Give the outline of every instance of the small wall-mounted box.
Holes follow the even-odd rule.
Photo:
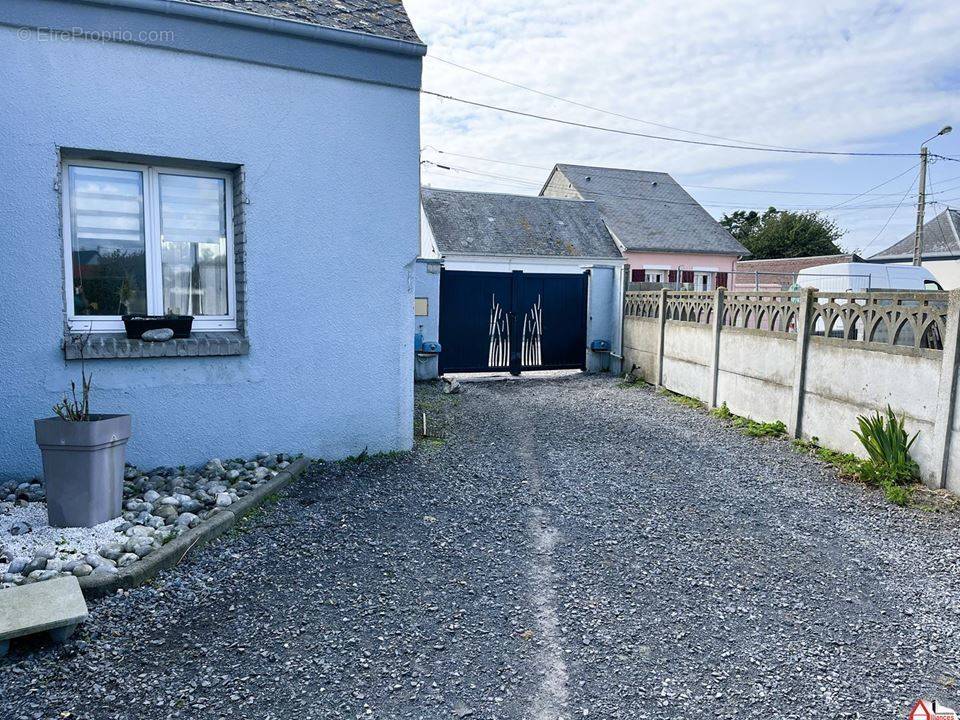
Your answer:
[[[439,354],[441,351],[441,346],[439,342],[433,341],[423,341],[420,346],[419,352],[429,354]]]
[[[590,345],[590,349],[594,352],[611,352],[611,345],[609,341],[605,340],[593,340]]]

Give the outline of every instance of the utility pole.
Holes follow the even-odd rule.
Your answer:
[[[940,136],[948,134],[952,131],[952,126],[946,125],[937,134],[923,143],[920,149],[920,161],[919,184],[917,211],[917,221],[915,233],[913,257],[913,266],[920,266],[922,262],[923,239],[925,203],[926,176],[928,157],[928,151],[926,143]]]
[[[913,257],[913,266],[920,266],[922,262],[923,236],[924,225],[925,199],[926,174],[928,158],[928,148],[924,145],[920,151],[919,191],[918,194],[917,217],[914,244]]]

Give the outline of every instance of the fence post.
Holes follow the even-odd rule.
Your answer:
[[[664,335],[665,337],[665,327],[667,304],[667,298],[668,292],[666,288],[661,288],[660,293],[658,320],[657,345],[657,359],[656,382],[656,387],[662,387],[663,383]]]
[[[631,268],[628,263],[623,266],[619,291],[620,291],[620,316],[619,339],[611,354],[619,353],[619,361],[620,365],[618,374],[622,375],[626,375],[632,372],[632,368],[627,370],[626,365],[626,351],[625,342],[627,293],[629,292],[629,284],[631,280]]]
[[[943,489],[947,486],[951,437],[954,418],[954,409],[957,398],[957,367],[960,356],[960,290],[952,290],[949,294],[946,331],[943,340],[940,381],[938,388],[938,397],[934,428],[934,450],[936,457],[933,482],[935,487]]]
[[[717,408],[718,392],[719,364],[720,343],[723,324],[723,318],[725,298],[725,290],[719,287],[715,292],[712,327],[713,343],[713,349],[711,361],[711,384],[709,408]]]
[[[790,416],[788,422],[788,429],[791,437],[797,438],[801,437],[806,368],[810,333],[810,320],[813,301],[813,288],[807,288],[802,291],[799,300],[799,305],[797,313],[797,335],[795,355],[795,368],[792,392]]]

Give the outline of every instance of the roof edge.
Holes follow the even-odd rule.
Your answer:
[[[734,256],[740,258],[744,254],[733,250],[701,249],[694,250],[652,246],[640,248],[625,246],[624,253],[652,253],[650,252],[683,255],[699,255]]]
[[[562,255],[495,253],[488,254],[475,252],[471,253],[441,252],[442,258],[495,258],[499,257],[510,258],[518,258],[560,260],[587,260],[608,262],[621,265],[626,263],[626,259],[621,256]]]
[[[910,254],[888,255],[878,255],[880,254],[864,259],[864,262],[873,263],[899,262],[904,261],[912,261],[914,255]],[[954,253],[923,253],[920,261],[960,260],[960,252]]]
[[[850,252],[848,253],[841,253],[829,255],[804,256],[796,257],[772,258],[751,259],[748,257],[741,262],[764,263],[772,263],[788,261],[804,260],[827,259],[841,257],[861,257],[858,253]]]
[[[464,190],[444,188],[421,186],[421,190],[464,194],[465,195],[490,195],[504,197],[512,197],[533,200],[555,201],[596,205],[596,201],[579,198],[561,198],[538,195],[529,195],[491,191],[471,190]]]
[[[567,166],[565,167],[624,172],[652,174],[664,175],[670,177],[679,185],[682,186],[669,172],[657,170],[645,170],[633,168],[610,167],[597,165],[585,165],[573,163],[557,163],[554,167]]]
[[[180,0],[79,0],[81,4],[139,10],[204,21],[250,28],[265,32],[269,32],[404,55],[424,56],[428,50],[426,44],[357,31],[329,27],[298,20],[263,15],[240,9],[209,6]]]

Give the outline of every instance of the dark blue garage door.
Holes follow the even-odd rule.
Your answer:
[[[496,273],[442,270],[440,285],[440,372],[473,372],[509,370],[516,375],[522,370],[545,369],[585,369],[588,274],[564,274]]]

